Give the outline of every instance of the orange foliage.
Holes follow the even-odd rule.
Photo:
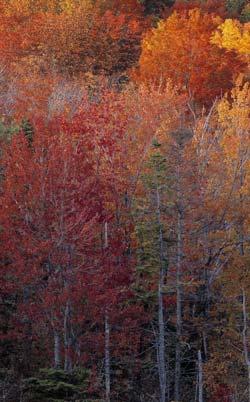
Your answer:
[[[106,9],[103,14],[101,9],[87,2],[83,6],[73,7],[59,13],[48,11],[31,12],[27,14],[13,10],[9,13],[2,14],[0,24],[0,52],[7,62],[21,62],[22,68],[39,69],[42,73],[46,72],[57,71],[65,73],[76,73],[90,71],[97,73],[103,72],[108,74],[125,70],[132,65],[139,56],[140,44],[140,39],[145,23],[128,13],[115,13]]]
[[[138,59],[140,50],[140,39],[147,22],[140,19],[141,7],[136,8],[137,12],[132,14],[133,2],[132,0],[126,9],[124,2],[121,1],[113,11],[108,10],[112,2],[101,2],[94,6],[90,0],[78,6],[76,1],[39,1],[23,0],[18,3],[14,1],[7,2],[3,0],[0,3],[0,47],[1,69],[7,70],[9,75],[15,78],[15,91],[12,91],[12,102],[16,110],[11,112],[19,121],[24,116],[29,117],[35,114],[47,119],[50,114],[51,98],[55,99],[58,86],[62,88],[62,82],[66,78],[68,90],[73,80],[73,92],[79,94],[73,99],[79,98],[82,87],[87,75],[120,75]],[[69,113],[79,105],[79,99],[74,107],[63,89],[59,95],[64,97]],[[60,105],[59,109],[54,107],[58,113],[66,112]],[[75,87],[78,80],[79,89]],[[56,7],[60,2],[60,8]],[[68,91],[72,93],[72,88]]]
[[[168,19],[160,21],[157,27],[147,32],[142,44],[142,52],[140,58],[138,71],[133,73],[136,80],[141,81],[152,82],[158,84],[170,79],[178,86],[181,91],[188,92],[190,98],[202,104],[206,104],[227,89],[231,87],[235,73],[238,73],[243,64],[234,52],[227,52],[218,48],[210,43],[210,38],[212,33],[218,26],[221,22],[221,18],[212,14],[202,14],[199,9],[194,9],[187,12],[178,13],[174,12]]]

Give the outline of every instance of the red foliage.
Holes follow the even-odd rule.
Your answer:
[[[218,386],[216,391],[214,393],[211,399],[210,398],[210,402],[231,402],[232,400],[231,395],[232,397],[231,392],[228,386],[223,384],[222,384]]]
[[[48,333],[53,332],[54,328],[63,331],[64,311],[69,302],[72,310],[70,319],[80,345],[90,342],[90,352],[94,350],[96,355],[103,352],[104,342],[98,343],[98,339],[103,337],[104,314],[108,311],[110,325],[114,325],[120,338],[120,347],[114,329],[114,353],[118,354],[127,348],[132,349],[137,347],[140,332],[133,331],[143,313],[138,305],[127,305],[128,300],[134,298],[130,288],[133,260],[127,257],[126,225],[120,225],[116,217],[123,214],[122,210],[121,195],[125,191],[122,174],[123,164],[120,144],[126,128],[126,116],[121,101],[117,100],[114,94],[106,92],[101,102],[85,104],[70,124],[61,117],[45,124],[42,120],[33,120],[34,137],[27,139],[22,132],[15,136],[10,144],[6,146],[2,161],[6,178],[2,191],[0,216],[3,229],[2,238],[9,246],[5,253],[5,274],[3,278],[6,292],[17,292],[19,300],[16,325],[25,331],[25,316],[32,323],[34,337],[39,335],[42,326],[46,325]],[[104,221],[108,224],[108,243],[104,248]],[[80,359],[74,351],[70,350],[72,359]],[[121,169],[121,176],[116,176],[115,168]],[[52,343],[49,338],[48,354]],[[132,336],[134,342],[129,342]]]
[[[199,8],[200,9],[202,13],[213,13],[224,18],[226,15],[225,1],[223,0],[209,0],[205,1],[199,0],[186,1],[180,0],[176,0],[174,6],[173,4],[172,10],[175,10],[179,12],[186,10],[190,10],[195,8]]]

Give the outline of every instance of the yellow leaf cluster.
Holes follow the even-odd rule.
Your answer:
[[[17,16],[25,15],[29,15],[33,13],[40,12],[50,12],[55,13],[66,12],[71,13],[74,8],[78,7],[81,3],[77,0],[12,0],[6,1],[8,0],[2,0],[1,4],[6,15],[19,15]],[[84,8],[88,7],[92,5],[91,0],[85,0],[82,5],[84,5]]]
[[[250,86],[248,82],[244,83],[244,79],[240,76],[236,82],[236,86],[231,92],[230,96],[225,96],[220,102],[217,109],[218,113],[218,119],[222,130],[221,141],[221,145],[224,151],[226,162],[231,170],[230,176],[234,179],[236,170],[240,167],[245,173],[245,184],[250,183],[250,166],[249,157],[250,135],[249,129],[250,127]],[[249,189],[249,184],[248,186],[238,190],[245,194]]]
[[[242,24],[236,20],[228,19],[223,22],[213,34],[211,38],[211,43],[215,44],[221,48],[224,48],[228,50],[232,50],[244,55],[250,55],[250,23]]]

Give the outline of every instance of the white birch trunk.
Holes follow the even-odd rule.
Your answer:
[[[107,248],[108,246],[108,224],[109,223],[105,222],[104,227],[104,248]]]
[[[180,175],[179,168],[178,166],[177,175],[177,206],[178,210],[177,225],[177,253],[176,276],[176,340],[175,363],[175,384],[174,393],[176,402],[180,400],[180,390],[181,368],[181,344],[182,322],[182,300],[181,271],[181,267],[183,248],[183,240],[182,236],[183,226],[183,220],[182,201],[180,183]]]
[[[158,368],[160,388],[160,402],[166,402],[166,375],[165,352],[165,327],[164,316],[163,295],[163,291],[165,272],[164,268],[163,247],[163,235],[161,225],[160,197],[158,186],[156,187],[157,209],[157,213],[159,229],[159,235],[160,257],[160,266],[158,286],[158,333],[159,331],[158,340]]]
[[[57,330],[54,330],[54,366],[57,370],[58,369],[61,367],[61,357],[60,342],[60,338],[59,334]]]
[[[198,402],[203,402],[203,374],[202,361],[201,352],[199,349],[198,354]]]
[[[108,312],[106,309],[105,314],[105,355],[104,359],[105,373],[105,386],[106,402],[110,402],[111,386],[110,364],[110,328]],[[105,222],[104,227],[104,248],[105,250],[108,246],[108,224],[109,223]]]
[[[250,362],[248,346],[248,323],[247,304],[245,290],[243,287],[242,292],[242,302],[243,324],[242,336],[243,346],[243,350],[245,363],[247,371],[248,389],[248,402],[250,402]],[[240,225],[240,254],[242,257],[245,253],[244,248],[244,235],[243,222],[241,222]],[[244,174],[242,166],[242,161],[241,159],[240,172],[240,186],[243,187],[244,183]],[[240,194],[240,198],[241,212],[243,208],[243,198],[241,192]]]
[[[68,372],[72,371],[72,367],[73,368],[71,355],[72,341],[70,323],[70,305],[68,300],[67,302],[64,315],[64,346],[65,352],[64,369],[67,373]]]
[[[242,302],[243,320],[243,328],[242,335],[243,347],[245,363],[248,375],[248,401],[250,402],[250,363],[248,345],[248,341],[247,337],[248,333],[248,319],[246,303],[246,298],[245,291],[246,290],[242,289],[242,294],[243,298]]]
[[[105,316],[105,384],[106,398],[106,402],[110,402],[111,381],[110,376],[110,330],[108,314],[106,311]]]
[[[181,286],[181,267],[182,245],[182,219],[181,214],[182,213],[178,212],[178,224],[177,247],[177,261],[176,284],[176,294],[177,298],[176,305],[176,344],[175,367],[175,400],[179,402],[180,396],[180,388],[181,366],[181,335],[182,327],[181,304],[181,299],[182,295]]]

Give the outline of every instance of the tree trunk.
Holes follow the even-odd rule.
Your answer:
[[[203,402],[203,376],[202,361],[201,352],[199,349],[198,354],[198,402]]]
[[[106,308],[105,315],[105,354],[104,358],[105,372],[105,386],[106,402],[110,402],[111,385],[110,366],[110,329],[109,318],[107,309]],[[109,223],[105,222],[104,227],[104,248],[105,250],[108,246],[108,224]]]
[[[108,224],[109,223],[105,222],[104,227],[104,249],[108,247]]]
[[[57,330],[54,330],[54,365],[55,369],[59,369],[61,366],[61,359],[60,342],[60,338],[59,334]]]
[[[71,330],[70,315],[70,304],[68,300],[67,302],[64,317],[64,346],[65,352],[64,369],[67,373],[68,372],[72,371],[72,360],[71,356],[72,342]]]
[[[246,303],[246,298],[245,291],[246,290],[242,289],[242,294],[243,298],[242,300],[243,320],[243,329],[242,334],[243,346],[245,362],[247,370],[248,376],[248,401],[250,402],[250,363],[248,347],[248,342],[247,338],[248,332],[248,319]]]
[[[71,306],[71,302],[70,297],[67,301],[64,314],[64,348],[65,352],[64,369],[67,372],[71,372],[73,368],[72,355],[73,338],[72,337]],[[67,246],[68,252],[68,260],[67,273],[70,273],[72,270],[72,247],[73,246],[69,245]],[[65,289],[69,289],[68,277],[66,277],[65,282]]]
[[[244,358],[247,371],[248,383],[248,402],[250,402],[250,362],[248,346],[248,321],[247,306],[245,290],[243,287],[242,292],[242,303],[243,323],[243,327],[242,336],[243,346]],[[240,225],[240,256],[244,256],[245,252],[244,247],[244,230],[242,217],[241,216]],[[243,187],[244,183],[244,174],[242,166],[243,163],[241,159],[240,172],[240,184],[241,188]],[[241,192],[240,195],[240,200],[241,212],[242,214],[243,206],[243,198]]]
[[[109,320],[107,310],[105,313],[105,384],[106,398],[106,402],[110,402],[110,392],[111,388],[110,371],[110,331]]]
[[[176,286],[176,342],[175,365],[175,386],[174,393],[176,402],[180,400],[180,390],[181,368],[181,344],[182,322],[182,300],[181,271],[181,267],[183,248],[182,229],[183,231],[183,218],[182,203],[180,187],[180,175],[178,167],[177,182],[177,206],[178,210],[177,231],[177,247]]]
[[[165,274],[164,261],[163,238],[161,223],[160,198],[158,186],[156,186],[157,209],[157,213],[159,230],[159,236],[160,258],[160,266],[158,286],[158,333],[159,331],[158,340],[158,368],[160,388],[160,402],[166,402],[166,376],[165,353],[165,328],[164,317],[163,294],[163,290]]]

